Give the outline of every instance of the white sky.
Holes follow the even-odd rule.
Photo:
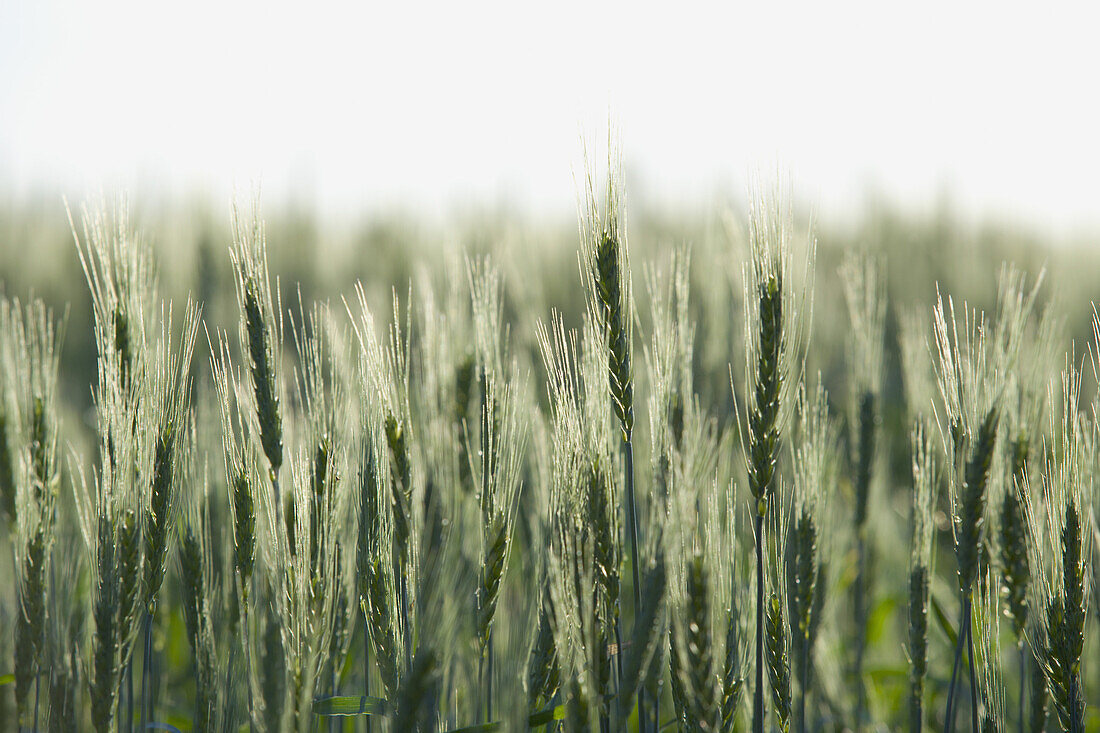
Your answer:
[[[177,196],[201,191],[221,198],[260,181],[266,199],[295,194],[335,211],[368,211],[396,206],[439,213],[472,201],[510,204],[535,212],[572,213],[583,140],[603,142],[609,119],[619,132],[633,195],[678,203],[705,202],[718,193],[744,196],[750,175],[785,170],[798,196],[825,218],[845,216],[873,196],[918,209],[946,196],[971,216],[1002,213],[1038,228],[1072,229],[1100,223],[1100,13],[1080,3],[867,2],[610,4],[568,0],[541,2],[354,3],[110,0],[0,0],[0,185],[8,196],[114,190]]]

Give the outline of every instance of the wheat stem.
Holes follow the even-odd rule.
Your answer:
[[[929,588],[928,566],[917,565],[910,571],[909,586],[909,653],[911,664],[909,723],[911,733],[920,733],[923,728],[923,696],[927,659],[927,611]]]
[[[639,565],[637,519],[634,480],[634,467],[633,440],[629,436],[622,445],[625,497],[627,516],[628,539],[630,543],[630,556],[633,592],[633,615],[636,623],[641,607],[641,590],[639,576]],[[644,711],[646,707],[646,697],[644,688],[638,690],[638,721],[644,720]],[[620,645],[617,657],[617,670],[620,681],[622,677],[622,664],[621,660],[622,650]],[[615,622],[617,638],[619,621],[617,617]]]
[[[144,731],[151,714],[148,692],[150,664],[152,657],[152,613],[147,609],[143,621],[143,657],[141,688],[141,705],[139,723],[139,729]]]
[[[371,644],[370,639],[369,616],[364,607],[363,617],[364,645],[363,666],[364,682],[364,695],[369,698],[371,695],[371,682],[370,678],[371,664]],[[371,733],[372,729],[372,723],[371,716],[366,716],[365,725],[366,733]]]
[[[951,733],[955,725],[957,680],[961,662],[963,648],[967,640],[969,627],[971,623],[971,594],[965,594],[961,608],[951,679],[949,687],[945,716],[945,733]]]
[[[756,625],[755,634],[756,657],[753,726],[754,733],[763,733],[765,723],[764,688],[764,571],[763,544],[764,518],[761,513],[757,513],[754,518],[754,528],[756,563]]]

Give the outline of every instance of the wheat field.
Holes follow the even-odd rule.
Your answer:
[[[585,181],[577,231],[488,216],[440,232],[401,219],[334,236],[308,214],[237,203],[226,221],[206,214],[146,215],[124,201],[0,210],[0,731],[395,731],[1100,731],[1100,527],[1099,318],[1094,307],[1096,254],[999,229],[871,211],[858,227],[817,231],[780,193],[754,193],[748,204],[681,218],[633,209],[614,165]]]

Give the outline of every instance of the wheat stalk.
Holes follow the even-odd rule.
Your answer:
[[[268,464],[270,479],[275,489],[276,500],[280,501],[279,474],[284,458],[282,401],[278,373],[282,331],[281,303],[278,299],[278,284],[273,289],[269,276],[264,226],[255,205],[248,218],[234,205],[232,218],[233,242],[230,253],[235,275],[234,282],[241,315],[239,332],[242,352],[247,353],[254,399],[256,433]]]
[[[824,609],[827,580],[823,571],[822,551],[819,527],[828,523],[828,489],[835,482],[835,465],[833,457],[836,447],[836,431],[830,420],[827,407],[827,396],[820,384],[811,396],[804,386],[799,390],[797,411],[800,419],[791,444],[792,462],[794,466],[794,523],[787,528],[786,553],[784,560],[788,620],[790,628],[790,654],[799,688],[799,698],[794,718],[796,729],[803,730],[806,724],[806,701],[812,686],[812,672],[815,647]]]
[[[791,693],[787,638],[782,609],[783,605],[779,595],[773,591],[768,600],[765,631],[766,643],[766,656],[773,702],[780,729],[784,731],[789,730],[791,710]]]
[[[217,673],[217,654],[214,638],[211,597],[211,574],[206,497],[202,495],[191,501],[182,524],[178,558],[183,592],[183,608],[187,637],[192,653],[196,686],[194,725],[201,730],[213,730],[217,724],[223,700],[219,696]]]
[[[1088,525],[1090,516],[1081,512],[1089,499],[1084,477],[1086,471],[1082,452],[1082,420],[1078,412],[1080,375],[1071,364],[1062,374],[1061,421],[1052,426],[1055,451],[1048,459],[1045,474],[1045,517],[1033,511],[1029,502],[1025,505],[1033,544],[1033,564],[1042,570],[1028,600],[1033,607],[1042,610],[1034,614],[1030,629],[1031,642],[1045,675],[1053,704],[1063,729],[1077,733],[1084,730],[1084,696],[1080,666],[1084,645],[1084,633],[1089,604],[1088,561],[1091,557],[1093,532]]]
[[[940,423],[940,432],[949,461],[954,534],[961,604],[960,629],[948,698],[946,729],[953,728],[956,710],[955,693],[963,646],[971,641],[972,590],[979,563],[979,553],[984,544],[985,510],[990,469],[995,453],[999,421],[998,400],[1002,398],[1006,374],[1017,366],[1022,334],[1032,312],[1041,277],[1030,290],[1025,290],[1024,275],[1006,267],[1000,277],[996,319],[990,324],[984,315],[973,312],[964,305],[964,326],[959,328],[953,303],[939,297],[934,311],[935,367],[946,420]],[[977,729],[979,722],[976,684],[971,683],[972,726]]]
[[[0,470],[6,472],[4,491],[10,491],[10,515],[17,575],[15,587],[17,607],[14,627],[15,655],[15,694],[18,717],[32,721],[37,729],[39,713],[39,678],[48,661],[47,597],[56,522],[59,476],[57,451],[59,433],[56,401],[60,334],[64,329],[64,320],[57,326],[52,312],[38,299],[26,304],[0,299],[0,367],[5,375],[0,385],[0,411],[13,416],[11,431],[4,430]],[[32,685],[34,689],[33,708],[29,697]]]
[[[855,645],[852,664],[852,683],[856,693],[855,723],[858,731],[862,726],[866,707],[866,691],[863,676],[863,663],[866,650],[866,628],[869,610],[873,602],[873,590],[868,579],[868,567],[873,561],[873,547],[869,544],[866,529],[880,419],[886,300],[880,265],[869,258],[850,255],[841,267],[840,272],[851,325],[850,333],[851,417],[853,480],[855,495],[854,522],[858,571],[852,585],[855,631]]]
[[[781,448],[780,437],[790,411],[790,395],[801,378],[801,350],[809,320],[812,280],[805,281],[803,288],[797,287],[792,259],[789,226],[778,204],[754,200],[750,226],[752,261],[746,268],[746,327],[748,391],[747,410],[741,432],[750,492],[753,502],[753,532],[756,545],[756,592],[755,671],[753,731],[761,733],[764,725],[765,623],[765,522],[774,499],[776,470]],[[812,240],[806,250],[806,272],[811,274],[815,248]]]
[[[910,730],[917,733],[924,728],[924,685],[927,672],[928,651],[928,605],[933,568],[932,563],[933,537],[933,502],[938,479],[935,460],[923,423],[918,420],[911,434],[912,470],[913,481],[912,532],[908,582],[908,639],[907,650],[910,664],[909,717]]]
[[[581,268],[588,295],[588,315],[598,331],[604,346],[600,361],[605,361],[610,402],[618,424],[623,468],[623,508],[629,545],[634,608],[634,616],[638,615],[641,605],[638,506],[635,490],[633,429],[635,421],[634,409],[633,334],[634,302],[623,209],[623,194],[618,175],[610,165],[607,179],[604,204],[600,207],[594,176],[587,178],[587,211],[581,226],[582,245]],[[644,690],[638,700],[640,720],[645,718]],[[616,607],[615,637],[621,640],[620,623]],[[617,657],[617,674],[622,677],[621,657]]]

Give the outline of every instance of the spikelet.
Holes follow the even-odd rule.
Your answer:
[[[380,460],[387,450],[381,441],[382,429],[377,412],[364,403],[361,408],[365,433],[361,441],[359,461],[359,561],[358,573],[360,601],[372,650],[386,697],[392,700],[397,693],[401,661],[406,658],[394,623],[399,610],[395,601],[397,591],[393,576],[391,548],[393,544],[390,513],[382,510],[387,504],[384,492],[388,491],[384,468],[385,463]]]
[[[1053,309],[1048,307],[1037,324],[1029,331],[1016,368],[1008,377],[1002,417],[1008,468],[1002,490],[996,506],[999,521],[997,535],[1001,573],[1001,590],[1005,603],[1005,612],[1012,620],[1012,628],[1023,665],[1027,662],[1023,651],[1025,634],[1029,621],[1028,589],[1032,582],[1023,494],[1030,492],[1033,456],[1043,434],[1043,419],[1047,405],[1046,384],[1049,380],[1055,360],[1054,353],[1063,331],[1061,324]],[[1027,670],[1020,668],[1021,677]]]
[[[355,287],[360,312],[353,319],[353,329],[356,337],[359,391],[370,399],[361,400],[361,421],[368,428],[360,452],[360,503],[368,523],[368,533],[364,538],[368,552],[367,574],[361,577],[364,587],[362,596],[372,648],[385,693],[391,701],[397,693],[401,676],[410,663],[413,650],[408,632],[408,574],[406,569],[411,560],[411,539],[414,519],[410,502],[413,480],[407,439],[407,360],[396,311],[389,348],[384,347],[377,337],[373,315],[368,305],[365,291],[360,283]]]
[[[190,417],[190,376],[191,360],[200,314],[189,300],[183,315],[181,343],[173,350],[171,332],[173,320],[170,307],[164,317],[164,329],[160,339],[152,377],[152,402],[158,413],[154,446],[148,505],[144,512],[144,607],[151,614],[162,582],[169,552],[169,525],[179,498],[180,478],[194,432],[194,422]]]
[[[242,381],[230,355],[228,341],[224,334],[219,334],[217,344],[211,344],[211,369],[221,419],[223,455],[228,494],[228,503],[233,523],[234,559],[238,591],[242,607],[247,613],[252,577],[257,555],[257,500],[252,455],[247,448],[249,425],[241,407],[240,385]]]
[[[607,633],[605,625],[611,621],[606,585],[600,584],[596,545],[598,535],[618,537],[616,527],[589,528],[588,524],[592,509],[592,490],[606,490],[607,484],[592,472],[609,464],[606,419],[596,418],[606,407],[603,372],[598,368],[599,341],[591,329],[586,330],[582,352],[575,331],[566,331],[556,313],[549,329],[540,322],[537,333],[547,373],[551,412],[550,498],[551,516],[550,597],[554,611],[555,640],[564,681],[575,675],[586,688],[577,692],[587,705],[597,705],[602,698],[603,654],[593,651],[600,643],[596,640]],[[600,512],[601,521],[614,521],[617,512]]]
[[[0,367],[4,375],[0,381],[0,508],[6,512],[13,527],[19,531],[19,511],[31,505],[32,520],[42,522],[48,539],[52,536],[60,477],[58,456],[59,428],[57,406],[59,356],[66,318],[57,319],[41,300],[33,299],[27,304],[0,298]]]
[[[76,729],[84,716],[83,698],[80,687],[83,647],[85,643],[85,583],[86,571],[82,541],[79,536],[61,535],[54,547],[51,560],[54,585],[49,597],[48,621],[50,625],[48,642],[49,672],[49,693],[48,730],[52,733],[62,733]]]
[[[1033,583],[1029,603],[1036,611],[1029,626],[1029,641],[1044,672],[1054,708],[1064,730],[1084,731],[1084,695],[1080,667],[1091,585],[1086,578],[1088,563],[1092,556],[1093,533],[1090,515],[1083,510],[1091,500],[1084,478],[1086,472],[1082,447],[1083,417],[1079,414],[1080,374],[1069,364],[1063,373],[1061,388],[1061,415],[1052,415],[1054,443],[1044,474],[1045,513],[1035,512],[1029,500],[1025,506],[1030,534],[1031,566],[1037,570],[1037,582]]]
[[[1005,603],[1005,612],[1013,621],[1012,627],[1018,647],[1022,649],[1029,619],[1028,588],[1031,582],[1031,569],[1028,556],[1026,523],[1021,492],[1030,492],[1033,456],[1043,436],[1043,420],[1047,407],[1047,385],[1057,368],[1056,350],[1063,334],[1062,324],[1054,309],[1048,306],[1037,323],[1029,323],[1016,368],[1010,373],[1003,400],[1002,422],[1005,439],[1003,443],[1008,466],[999,499],[994,505],[999,516],[997,538],[1001,568],[1001,588]]]
[[[983,542],[987,485],[995,452],[1000,414],[996,407],[1003,396],[1006,374],[1017,365],[1022,334],[1033,310],[1041,278],[1027,291],[1023,274],[1006,267],[999,278],[997,317],[990,323],[983,314],[973,312],[964,305],[964,320],[960,329],[953,303],[938,297],[934,312],[935,360],[936,376],[945,411],[939,425],[945,452],[951,459],[948,463],[953,512],[953,525],[961,593],[968,596],[977,570],[979,550]]]
[[[979,671],[977,677],[982,709],[979,717],[981,730],[1003,731],[1007,722],[1005,715],[1005,693],[998,655],[999,651],[1000,621],[1001,613],[997,581],[990,575],[980,584],[974,609],[974,642],[975,666]]]
[[[241,315],[239,333],[242,352],[249,354],[248,365],[253,389],[255,432],[267,461],[272,482],[277,485],[279,472],[284,462],[284,445],[281,385],[278,376],[281,345],[283,341],[282,312],[278,294],[278,284],[273,288],[269,277],[264,226],[255,204],[247,216],[234,205],[232,218],[233,242],[230,253],[235,275],[234,281]]]
[[[528,663],[528,705],[530,709],[538,709],[542,703],[552,698],[558,691],[560,684],[560,670],[558,666],[552,626],[552,608],[548,608],[550,601],[546,598],[539,616],[539,625]]]
[[[475,339],[476,368],[479,374],[481,401],[479,434],[481,462],[473,477],[480,486],[480,504],[482,519],[482,559],[478,589],[478,639],[483,653],[487,647],[502,581],[506,572],[519,498],[520,474],[527,438],[527,421],[522,414],[524,381],[515,376],[518,365],[506,362],[508,352],[507,333],[502,324],[501,275],[487,264],[470,264],[469,271]],[[604,552],[610,552],[611,545],[608,541]]]
[[[772,693],[772,699],[780,729],[785,731],[789,729],[791,710],[791,690],[787,638],[787,634],[783,617],[783,604],[778,594],[773,592],[768,599],[766,611],[765,646],[767,663]]]
[[[128,201],[121,199],[115,204],[113,212],[102,202],[93,207],[84,207],[82,213],[83,242],[69,213],[70,222],[79,257],[92,295],[97,350],[100,359],[118,359],[112,370],[122,391],[130,391],[133,381],[143,379],[146,357],[146,314],[151,314],[157,285],[148,244],[131,226]]]
[[[644,353],[650,390],[649,409],[652,467],[656,489],[667,510],[670,463],[670,450],[682,450],[686,401],[689,405],[694,398],[693,371],[694,327],[689,314],[689,284],[690,256],[686,248],[671,255],[668,273],[649,267],[646,279],[652,313],[653,332],[652,341],[645,349]]]
[[[45,528],[40,523],[38,528],[18,546],[19,589],[15,633],[15,695],[20,718],[29,720],[31,711],[30,699],[31,689],[40,670],[40,664],[45,661],[43,652],[46,638],[45,616],[47,555]]]
[[[211,601],[213,588],[207,509],[207,498],[205,494],[206,480],[193,474],[188,477],[197,489],[185,503],[180,531],[179,564],[179,575],[182,585],[182,602],[187,636],[192,655],[196,685],[195,708],[195,727],[200,730],[214,730],[224,701],[220,698],[217,668],[217,652],[214,638]]]
[[[371,397],[368,407],[379,429],[379,440],[384,440],[388,467],[387,494],[388,513],[392,523],[391,533],[394,573],[400,584],[406,576],[405,569],[410,560],[410,538],[413,530],[412,501],[413,481],[410,448],[415,442],[408,398],[409,378],[408,360],[409,344],[401,324],[399,303],[395,294],[393,320],[390,325],[388,345],[383,345],[376,332],[374,317],[368,304],[365,288],[359,282],[355,288],[360,313],[353,315],[352,328],[356,336],[360,389]]]
[[[590,175],[587,180],[587,211],[581,222],[582,249],[580,266],[583,280],[587,286],[589,315],[597,326],[605,352],[611,400],[624,443],[630,441],[634,426],[634,388],[632,368],[633,321],[634,304],[623,212],[623,194],[618,174],[613,164],[609,170],[604,203],[599,205],[596,181]]]
[[[726,492],[726,505],[733,508],[733,512],[728,516],[723,539],[720,544],[723,549],[720,554],[719,568],[725,568],[726,574],[720,573],[716,582],[724,593],[722,600],[725,625],[724,653],[721,671],[721,714],[720,729],[728,733],[735,728],[738,707],[744,694],[749,658],[743,647],[743,641],[748,635],[748,617],[742,611],[743,604],[740,598],[743,588],[749,587],[749,578],[744,575],[748,565],[744,559],[744,554],[748,549],[744,545],[742,504],[734,500],[734,484],[729,482]]]
[[[957,507],[956,532],[956,553],[958,562],[960,588],[964,594],[969,594],[977,573],[979,564],[979,554],[985,546],[982,539],[984,529],[987,488],[991,465],[994,457],[999,415],[995,408],[990,408],[978,429],[972,454],[966,465],[960,500]]]
[[[100,733],[106,733],[113,728],[116,698],[121,665],[118,620],[119,577],[114,555],[115,541],[115,530],[108,515],[100,515],[95,547],[97,568],[96,578],[97,582],[93,614],[95,625],[93,664],[91,679],[91,714],[94,727]]]
[[[1024,444],[1017,442],[1013,444],[1014,464],[1010,485],[1004,492],[999,513],[1001,576],[1002,589],[1006,604],[1005,611],[1013,621],[1013,631],[1018,645],[1022,645],[1028,622],[1028,610],[1027,594],[1031,578],[1031,572],[1027,549],[1028,537],[1021,492],[1028,492],[1029,482],[1024,458],[1020,455]]]
[[[690,562],[686,579],[687,621],[684,630],[684,642],[687,659],[687,671],[689,682],[690,717],[703,729],[708,730],[715,728],[718,708],[716,685],[717,680],[712,653],[710,606],[707,571],[702,556],[696,555]]]
[[[746,376],[744,413],[739,413],[739,432],[753,507],[753,532],[756,544],[756,591],[755,672],[753,718],[754,730],[762,730],[765,715],[764,690],[765,543],[765,521],[774,502],[777,465],[781,448],[780,440],[792,410],[792,397],[801,381],[803,365],[803,349],[808,336],[812,313],[813,267],[817,244],[811,235],[806,248],[802,271],[795,272],[789,209],[760,197],[754,197],[750,220],[751,262],[745,268],[745,310]],[[771,521],[772,529],[781,525]]]
[[[147,316],[151,312],[156,290],[149,245],[130,228],[125,202],[111,215],[102,207],[83,215],[84,242],[72,227],[81,263],[91,291],[96,335],[98,375],[95,396],[100,460],[90,488],[82,476],[76,487],[76,509],[82,534],[95,559],[94,623],[91,684],[93,723],[98,731],[112,726],[120,670],[128,663],[137,629],[137,615],[143,604],[143,550],[142,527],[150,499],[148,479],[154,462],[156,427],[156,349],[149,347]]]
[[[765,516],[774,488],[773,480],[780,451],[779,439],[791,412],[802,373],[802,355],[812,319],[813,266],[816,250],[814,238],[809,239],[800,268],[795,268],[790,217],[790,211],[777,202],[754,197],[750,223],[751,263],[745,266],[745,340],[749,347],[746,351],[746,412],[741,432],[747,463],[749,486],[758,516]]]
[[[393,581],[385,572],[386,567],[380,559],[376,559],[371,567],[366,582],[367,594],[366,608],[370,637],[379,671],[387,696],[391,698],[396,693],[399,674],[399,660],[403,658],[398,635],[395,633],[392,615],[395,609],[390,599],[394,597]]]
[[[315,524],[311,519],[313,492],[313,449],[304,446],[288,456],[286,494],[293,497],[295,506],[300,507],[294,518],[294,537],[274,547],[273,597],[287,672],[286,681],[289,704],[284,713],[284,724],[300,731],[308,728],[315,689],[325,663],[325,656],[330,646],[337,606],[336,597],[343,587],[338,546],[335,542],[322,542],[324,534],[318,537],[313,534],[317,527],[331,526],[336,522],[330,505]],[[318,548],[317,557],[310,557],[315,543]]]
[[[135,509],[126,508],[120,513],[117,529],[117,561],[119,578],[118,621],[119,635],[122,647],[122,660],[124,668],[128,663],[138,628],[138,617],[141,606],[142,548],[141,526]]]
[[[52,312],[36,299],[26,305],[5,299],[0,300],[0,368],[4,376],[0,386],[0,412],[13,418],[2,436],[0,468],[6,475],[1,486],[10,500],[9,517],[15,531],[11,535],[15,550],[16,593],[15,644],[15,697],[20,718],[31,721],[30,688],[48,665],[47,595],[58,498],[59,473],[57,456],[58,424],[56,410],[59,334]],[[37,709],[33,721],[37,725]]]
[[[846,258],[839,271],[851,324],[849,353],[850,395],[850,423],[853,435],[857,436],[852,445],[852,462],[856,469],[853,481],[855,489],[855,521],[857,529],[862,530],[867,518],[873,466],[878,432],[885,339],[886,296],[881,263],[869,258],[852,254]]]
[[[726,591],[732,586],[726,560],[732,559],[727,544],[732,538],[728,527],[723,526],[718,508],[721,497],[717,483],[715,462],[718,449],[713,425],[692,409],[685,414],[685,438],[682,451],[673,450],[665,559],[670,571],[669,611],[671,629],[670,672],[680,678],[684,719],[692,729],[715,730],[721,720],[724,691],[720,686],[724,669],[723,646],[716,632],[723,627],[716,622],[718,609],[727,610],[731,601]]]
[[[924,565],[914,565],[909,569],[908,582],[908,609],[907,652],[910,660],[909,681],[909,730],[914,731],[922,730],[924,715],[923,701],[925,676],[927,672],[928,612],[930,586],[930,569]]]
[[[501,521],[487,528],[485,532],[487,541],[479,578],[478,593],[478,640],[483,651],[487,645],[498,601],[500,588],[508,547],[507,528]]]
[[[934,456],[922,423],[918,421],[911,434],[913,488],[912,521],[913,530],[910,546],[908,585],[908,615],[907,652],[910,664],[909,719],[911,731],[922,731],[924,716],[923,700],[925,678],[927,670],[928,626],[928,605],[933,569],[932,565],[933,521],[932,514],[935,491],[938,481]]]
[[[785,566],[787,611],[791,635],[790,651],[793,671],[800,687],[807,695],[812,684],[813,652],[821,622],[827,579],[823,574],[822,561],[828,555],[824,528],[829,524],[829,490],[835,483],[836,471],[834,455],[837,444],[836,430],[828,414],[826,393],[820,384],[811,394],[804,386],[799,390],[798,409],[799,421],[791,443],[792,464],[794,468],[794,520],[787,530]]]
[[[341,377],[337,363],[343,360],[343,354],[336,351],[343,339],[326,304],[317,303],[307,311],[299,294],[298,316],[291,319],[291,330],[299,367],[294,372],[297,400],[303,411],[304,435],[309,463],[308,490],[303,508],[309,528],[310,539],[308,553],[310,572],[316,579],[330,581],[335,579],[321,577],[327,567],[322,559],[333,551],[339,536],[338,524],[330,525],[324,520],[332,514],[341,499],[339,495],[345,442],[344,412],[341,408],[350,397],[344,394],[345,380]]]
[[[606,639],[606,620],[599,617],[600,605],[597,601],[591,536],[582,529],[582,516],[576,506],[576,498],[570,495],[569,467],[577,454],[567,441],[569,433],[556,431],[551,500],[553,504],[549,542],[548,574],[555,648],[566,700],[567,725],[572,725],[574,730],[588,730],[587,726],[599,719],[603,693]]]
[[[462,486],[468,493],[473,491],[474,484],[471,461],[469,437],[470,407],[474,390],[474,379],[476,363],[473,354],[466,354],[456,367],[454,377],[454,421],[459,438],[459,456],[458,461]]]

